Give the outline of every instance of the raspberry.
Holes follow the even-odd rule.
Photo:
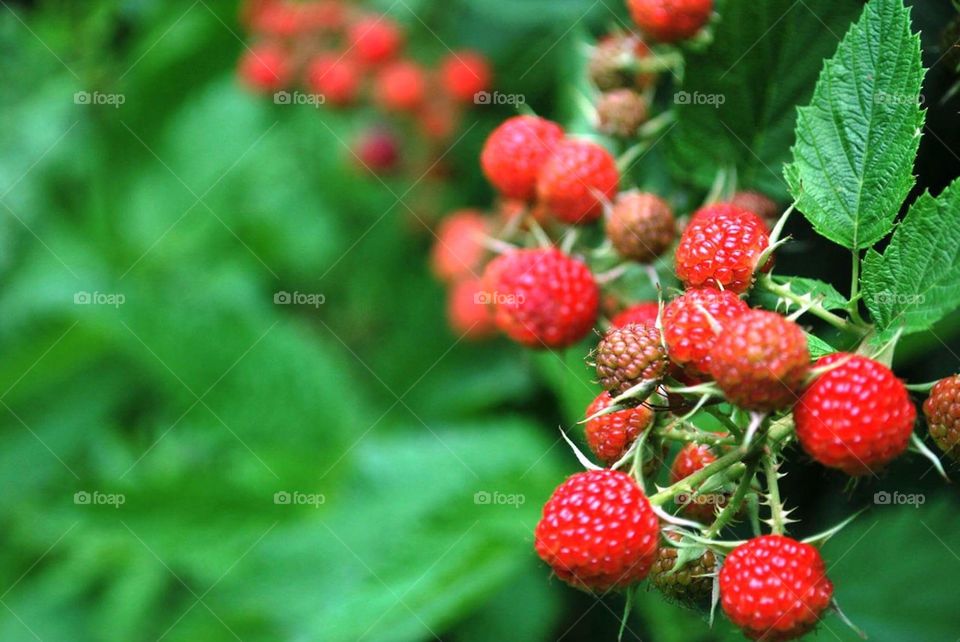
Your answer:
[[[643,263],[650,263],[670,247],[675,236],[676,225],[670,206],[656,195],[633,190],[620,194],[615,201],[606,224],[606,232],[617,252],[623,257]]]
[[[619,182],[619,172],[614,159],[606,149],[595,143],[581,140],[567,140],[557,145],[553,153],[542,167],[537,182],[537,196],[556,218],[570,224],[590,223],[600,217],[603,210],[603,198],[610,199],[616,194]]]
[[[609,331],[600,342],[595,353],[596,370],[601,386],[613,396],[622,394],[645,380],[656,380],[663,376],[668,365],[667,357],[662,342],[661,331],[654,326],[631,324],[621,328],[615,328]]]
[[[399,145],[394,135],[387,129],[375,127],[362,134],[355,146],[355,156],[364,168],[374,173],[383,173],[391,171],[397,167],[399,156]]]
[[[621,328],[631,323],[655,326],[659,312],[659,304],[656,302],[644,302],[629,307],[614,316],[611,322],[611,326],[615,328]]]
[[[822,358],[816,364],[817,368],[840,363],[836,367],[821,375],[804,391],[793,410],[798,440],[808,454],[823,465],[842,470],[854,477],[874,472],[904,452],[908,445],[916,416],[916,410],[903,383],[884,365],[863,356],[835,352]]]
[[[335,54],[324,54],[315,58],[308,66],[306,79],[308,87],[314,92],[323,95],[326,101],[335,106],[340,106],[350,104],[355,100],[360,84],[360,72],[355,63],[349,59]]]
[[[777,203],[761,193],[752,191],[742,191],[734,194],[729,203],[738,207],[751,211],[762,219],[767,226],[772,228],[779,218],[781,213]]]
[[[423,103],[427,89],[427,81],[423,70],[417,63],[410,61],[398,61],[390,64],[380,71],[376,79],[376,94],[378,102],[387,110],[401,112],[414,110]]]
[[[453,331],[470,340],[480,340],[492,336],[496,331],[492,313],[487,303],[482,279],[468,278],[460,281],[452,286],[448,294],[447,310],[449,323]]]
[[[728,204],[715,204],[696,212],[682,235],[675,254],[676,274],[688,288],[708,286],[728,289],[738,293],[744,292],[751,286],[760,256],[769,244],[769,230],[758,216],[747,210]],[[765,271],[772,268],[772,261],[768,260],[760,269]]]
[[[603,591],[626,588],[646,577],[656,557],[658,545],[659,527],[658,519],[642,490],[629,475],[612,469],[577,473],[557,487],[544,507],[542,517],[535,530],[535,548],[538,554],[553,570],[560,579],[574,587],[591,591]]]
[[[612,34],[601,39],[594,48],[588,64],[588,72],[593,82],[602,92],[620,88],[631,87],[642,89],[650,85],[656,79],[653,73],[635,73],[629,68],[636,62],[650,55],[650,49],[640,38],[633,34]]]
[[[713,0],[627,0],[627,5],[633,20],[647,36],[662,42],[674,42],[689,38],[697,33],[709,20],[713,7]]]
[[[824,562],[818,550],[812,546],[781,535],[764,535],[750,540],[734,549],[724,560],[719,576],[721,605],[728,618],[751,639],[778,642],[798,638],[814,628],[831,602],[834,587],[827,577]]]
[[[923,406],[923,410],[928,426],[928,430],[934,441],[941,450],[953,459],[960,461],[960,399],[960,376],[953,376],[940,380],[935,384]]]
[[[609,466],[623,457],[640,434],[652,424],[654,413],[643,405],[615,412],[592,419],[585,424],[585,435],[589,448],[600,461]],[[604,391],[586,408],[586,416],[591,416],[609,407],[612,402],[612,397]]]
[[[475,272],[480,268],[485,252],[482,240],[488,229],[487,219],[477,210],[465,209],[454,212],[443,220],[436,231],[436,239],[431,256],[433,270],[437,277],[445,281],[455,281],[465,277],[476,276]]]
[[[497,127],[486,140],[481,155],[481,163],[484,174],[494,187],[505,197],[528,200],[535,196],[537,177],[541,168],[564,135],[562,128],[554,122],[534,116],[523,115],[510,118]]]
[[[672,572],[678,556],[678,549],[672,546],[661,546],[658,551],[658,555],[650,574],[651,581],[665,596],[685,607],[703,609],[709,607],[717,564],[716,557],[712,551],[705,549],[702,555],[689,561],[679,570]],[[666,537],[679,542],[681,538],[677,533],[666,533]]]
[[[349,29],[348,38],[351,45],[351,50],[355,52],[361,62],[373,64],[380,63],[392,58],[399,52],[403,45],[403,35],[399,26],[393,21],[385,16],[370,16],[359,21]]]
[[[670,469],[670,484],[676,483],[716,461],[717,457],[707,445],[700,445],[691,443],[684,446],[678,453]],[[702,522],[709,523],[714,522],[716,511],[726,505],[728,499],[725,495],[717,493],[697,495],[690,494],[688,501],[683,505],[683,511],[692,518]]]
[[[662,320],[663,333],[670,359],[678,365],[684,368],[688,374],[698,378],[709,373],[710,351],[718,338],[710,319],[721,329],[750,308],[730,290],[722,291],[706,288],[688,291],[672,301],[665,307]],[[703,312],[710,314],[708,318]]]
[[[805,334],[797,324],[775,313],[762,310],[750,310],[730,322],[711,350],[709,372],[729,400],[744,409],[760,411],[771,411],[791,406],[797,400],[809,368],[810,358]]]
[[[629,138],[635,136],[641,125],[647,120],[648,114],[647,100],[641,95],[630,89],[616,89],[602,94],[596,105],[597,113],[597,129],[602,133],[623,138]]]
[[[487,90],[490,86],[492,73],[486,58],[479,53],[468,51],[462,51],[448,56],[442,61],[440,69],[440,76],[442,84],[447,93],[458,101],[466,103],[473,103],[477,93]]]
[[[272,92],[283,88],[289,82],[291,73],[289,57],[283,49],[273,45],[258,45],[244,53],[239,65],[239,75],[242,80],[250,89],[260,92]]]
[[[512,339],[529,347],[559,348],[568,346],[582,339],[595,324],[599,302],[599,290],[590,269],[583,263],[554,248],[517,250],[501,255],[488,264],[484,277],[488,290],[488,298],[493,301],[497,326]]]

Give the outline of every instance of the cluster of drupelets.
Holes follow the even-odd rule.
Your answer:
[[[405,33],[401,25],[387,15],[371,12],[344,0],[246,0],[240,19],[254,38],[239,62],[238,73],[244,85],[256,92],[271,95],[278,104],[305,104],[337,109],[369,110],[363,117],[371,121],[352,144],[352,152],[361,167],[377,174],[409,170],[412,176],[418,168],[415,151],[424,148],[420,165],[430,167],[460,129],[464,111],[475,104],[477,94],[489,90],[493,76],[487,58],[474,51],[450,52],[432,68],[405,55]]]
[[[585,411],[585,436],[593,461],[568,441],[586,470],[563,481],[547,502],[535,534],[535,550],[560,579],[579,589],[600,593],[631,588],[646,578],[671,600],[704,611],[719,603],[727,617],[751,639],[790,640],[811,631],[829,608],[839,613],[818,547],[844,525],[799,541],[784,534],[791,520],[779,492],[780,465],[794,442],[814,461],[855,478],[875,474],[912,447],[940,464],[914,431],[918,412],[909,389],[889,368],[892,346],[870,347],[870,328],[855,306],[844,316],[824,308],[818,297],[771,273],[790,208],[781,215],[777,203],[755,191],[716,196],[687,216],[677,216],[664,197],[634,189],[622,191],[619,163],[601,144],[568,136],[560,125],[530,114],[506,120],[488,137],[480,159],[483,172],[500,196],[494,217],[472,210],[455,212],[442,223],[432,257],[434,272],[450,285],[448,312],[454,330],[475,339],[499,332],[528,348],[552,350],[576,345],[601,326],[606,330],[589,359],[602,390]],[[647,117],[648,93],[657,82],[650,49],[638,33],[616,33],[598,42],[590,63],[591,77],[601,91],[598,128],[608,133],[635,137]],[[932,391],[923,407],[931,438],[949,457],[960,458],[960,376],[910,389]],[[682,38],[694,35],[709,18],[711,2],[628,0],[631,14],[648,39],[674,40],[680,28],[669,30],[670,7],[701,18],[683,23]],[[671,258],[683,291],[654,301],[619,301],[610,286],[624,274],[624,265],[643,265],[659,288],[653,263]],[[815,315],[862,341],[856,353],[833,352],[813,360],[806,331],[795,320],[805,313]],[[756,286],[775,298],[778,309],[797,308],[791,316],[748,306],[747,295]],[[754,537],[740,541],[722,540],[729,526],[747,520]],[[603,232],[599,249],[584,243],[601,225]],[[669,467],[664,466],[672,443],[679,447]],[[662,473],[669,485],[655,485]]]

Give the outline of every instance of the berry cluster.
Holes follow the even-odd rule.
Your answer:
[[[485,57],[473,51],[450,52],[432,69],[404,54],[405,36],[402,26],[387,15],[365,11],[345,0],[246,0],[241,19],[254,36],[237,68],[242,84],[254,92],[271,94],[278,105],[300,102],[301,98],[312,104],[341,109],[372,105],[379,116],[359,134],[352,151],[362,168],[379,174],[396,171],[414,147],[410,140],[427,141],[427,166],[438,156],[436,149],[449,142],[458,130],[465,107],[475,104],[475,95],[490,88],[493,74]]]

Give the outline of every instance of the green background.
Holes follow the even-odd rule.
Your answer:
[[[555,485],[578,466],[556,431],[573,423],[596,391],[582,360],[586,345],[558,354],[531,354],[503,341],[477,346],[459,340],[445,328],[442,290],[427,269],[432,211],[491,202],[476,161],[483,138],[509,111],[483,107],[467,115],[464,135],[444,156],[452,178],[446,183],[365,177],[351,163],[349,140],[378,117],[367,108],[341,112],[275,104],[241,90],[234,66],[245,45],[233,2],[88,1],[4,2],[0,10],[0,427],[0,640],[558,640],[615,639],[623,604],[617,595],[598,600],[562,586],[533,555],[531,534],[541,505]],[[884,477],[852,487],[797,456],[783,489],[808,535],[867,505],[878,490],[925,494],[923,507],[874,507],[823,549],[846,614],[878,641],[955,642],[960,636],[955,581],[960,571],[957,495],[917,456],[898,461]],[[450,46],[478,48],[494,59],[500,91],[522,94],[535,110],[584,131],[574,92],[582,90],[583,43],[625,17],[620,0],[400,0],[379,4],[410,29],[410,50],[421,60],[437,60]],[[806,0],[788,11],[826,11],[837,28],[780,38],[811,16],[740,24],[725,54],[746,64],[722,89],[771,106],[756,137],[765,163],[782,162],[797,105],[862,3]],[[920,186],[938,191],[959,172],[956,100],[939,102],[955,77],[936,64],[927,79],[928,127],[917,168]],[[637,165],[634,181],[670,193],[676,204],[697,203],[715,162],[691,153],[681,128]],[[624,638],[659,642],[739,639],[722,620],[714,627],[642,590]],[[958,370],[957,316],[904,343],[897,366],[902,374],[920,382]],[[819,277],[846,288],[847,258],[796,219],[790,229],[799,240],[778,261],[778,273]],[[947,3],[928,2],[914,10],[928,67],[938,60],[938,31],[950,15]],[[774,192],[782,188],[726,135],[693,141],[750,166],[742,175]],[[122,107],[74,104],[77,90],[123,94]],[[277,291],[323,294],[321,307],[273,304]],[[123,506],[75,504],[76,492],[123,493]],[[275,492],[323,494],[320,507],[274,504]],[[123,294],[118,307],[74,304],[77,292]],[[523,495],[520,507],[475,503],[478,491]],[[828,616],[819,639],[857,639],[835,616]],[[695,63],[708,64],[716,55],[693,55],[687,83],[699,82]]]

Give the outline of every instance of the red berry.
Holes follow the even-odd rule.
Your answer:
[[[452,285],[448,295],[448,319],[452,330],[470,340],[479,340],[487,338],[495,334],[496,330],[492,312],[487,302],[482,279],[472,278],[466,278]]]
[[[287,85],[290,79],[291,67],[288,54],[282,49],[273,45],[257,45],[244,54],[239,64],[239,74],[244,83],[250,88],[259,92],[272,92],[280,89]]]
[[[486,58],[479,53],[468,51],[462,51],[448,55],[441,63],[440,70],[440,76],[442,84],[447,93],[458,101],[466,103],[474,103],[476,93],[489,89],[491,82],[492,74]]]
[[[557,145],[553,153],[542,167],[537,182],[537,194],[539,199],[557,219],[570,224],[587,224],[599,218],[603,211],[603,199],[611,199],[616,195],[620,178],[615,159],[606,149],[596,143],[580,140],[566,140]]]
[[[617,252],[623,257],[643,263],[650,263],[669,248],[675,237],[676,225],[671,208],[665,201],[653,194],[633,190],[619,194],[615,201],[606,224],[606,232]]]
[[[641,405],[632,408],[615,412],[592,419],[586,423],[585,434],[588,446],[595,456],[604,464],[609,466],[623,457],[640,434],[653,423],[653,411]],[[586,410],[586,417],[591,416],[609,407],[613,399],[608,393],[603,392],[595,398]]]
[[[830,604],[833,593],[833,585],[827,577],[824,562],[818,550],[812,546],[781,535],[765,535],[752,539],[736,548],[726,557],[720,570],[719,581],[721,604],[726,616],[751,639],[777,642],[795,639],[812,630]]]
[[[351,49],[362,62],[374,64],[384,62],[398,54],[403,45],[403,35],[399,26],[392,20],[386,16],[380,15],[362,19],[351,27],[348,34]]]
[[[705,208],[694,214],[689,224],[682,234],[675,256],[677,275],[688,288],[708,286],[727,289],[741,294],[751,287],[761,254],[769,245],[769,231],[758,215],[729,204],[716,204]],[[760,269],[771,270],[772,263],[768,259]]]
[[[772,227],[778,220],[781,214],[780,209],[776,202],[761,193],[753,191],[742,191],[734,194],[729,202],[733,205],[750,211],[757,215],[766,223],[768,227]]]
[[[631,69],[637,62],[650,56],[650,49],[637,35],[628,33],[606,35],[597,44],[593,50],[588,65],[589,76],[600,91],[608,91],[620,88],[631,88],[644,89],[655,81],[655,73],[637,73]]]
[[[642,490],[629,475],[612,469],[577,473],[558,486],[544,507],[542,517],[535,530],[535,547],[538,554],[553,570],[560,579],[574,587],[592,591],[603,591],[626,588],[646,577],[656,557],[658,547],[659,527],[658,519]]]
[[[730,290],[721,291],[707,288],[688,291],[672,301],[665,307],[662,320],[664,338],[667,345],[668,353],[672,361],[685,369],[688,374],[698,377],[709,374],[710,352],[718,337],[718,333],[735,318],[743,314],[750,308]]]
[[[485,253],[485,249],[482,240],[488,229],[487,219],[478,210],[464,209],[455,212],[443,220],[437,228],[436,237],[431,256],[433,270],[437,277],[446,281],[454,281],[471,276],[476,277]]]
[[[377,127],[369,130],[361,135],[355,147],[355,155],[363,168],[375,173],[383,173],[391,171],[396,168],[399,157],[399,144],[395,136],[389,130]]]
[[[564,135],[562,128],[554,122],[534,116],[523,115],[510,118],[497,127],[486,140],[481,156],[482,169],[488,180],[504,197],[528,200],[535,196],[537,177],[541,168]]]
[[[611,326],[617,328],[623,327],[631,323],[655,326],[659,312],[659,304],[656,302],[645,302],[631,306],[620,312],[611,319]]]
[[[923,410],[928,426],[928,430],[935,443],[946,454],[956,460],[960,461],[960,418],[960,376],[951,376],[938,381],[932,389],[928,398],[923,405]]]
[[[597,376],[602,387],[615,397],[646,381],[657,380],[663,376],[669,365],[660,330],[655,326],[630,324],[621,328],[614,328],[604,335],[594,354]]]
[[[709,20],[713,7],[713,0],[627,0],[627,5],[633,20],[647,36],[662,42],[673,42],[689,38],[696,34]]]
[[[670,484],[676,483],[716,461],[717,457],[708,445],[700,445],[691,443],[684,446],[678,453],[670,469]],[[692,518],[702,522],[709,523],[714,520],[717,509],[723,507],[726,503],[727,499],[725,495],[718,493],[698,495],[691,493],[683,507],[684,512]]]
[[[307,84],[311,91],[323,95],[326,101],[335,106],[347,105],[354,101],[358,92],[360,83],[360,71],[356,64],[350,59],[334,53],[320,55],[310,62],[307,71]]]
[[[916,416],[916,410],[903,383],[886,366],[863,356],[835,352],[822,358],[816,364],[817,368],[834,365],[833,369],[822,374],[805,390],[794,408],[797,439],[808,454],[823,465],[842,470],[853,476],[864,475],[878,470],[905,451],[909,443]]]
[[[646,99],[640,94],[630,89],[615,89],[602,94],[596,103],[597,117],[597,128],[601,133],[622,138],[629,138],[635,136],[641,125],[648,119],[648,108]]]
[[[376,96],[380,105],[387,110],[402,112],[414,110],[423,103],[427,89],[427,81],[423,70],[417,63],[410,61],[398,61],[390,64],[381,70],[376,79]]]
[[[489,263],[484,276],[488,289],[488,295],[493,304],[498,327],[512,339],[529,347],[561,348],[576,343],[589,333],[595,323],[599,304],[599,290],[590,269],[583,263],[554,248],[544,249],[526,249],[509,252],[498,257]]]
[[[797,324],[773,312],[761,310],[751,310],[729,322],[710,352],[710,374],[731,402],[745,409],[759,411],[772,411],[792,406],[797,400],[809,369],[810,359],[805,333]]]

